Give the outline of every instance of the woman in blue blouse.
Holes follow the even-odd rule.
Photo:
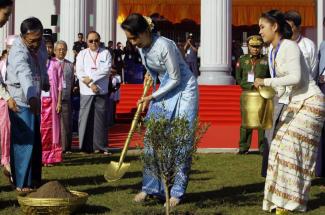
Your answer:
[[[137,14],[132,14],[125,19],[121,26],[125,33],[127,38],[131,43],[139,48],[143,63],[155,84],[158,78],[160,82],[160,87],[150,95],[140,100],[139,102],[150,103],[148,115],[157,115],[163,112],[167,118],[172,119],[179,116],[186,116],[190,123],[194,121],[197,115],[198,107],[198,87],[196,79],[193,75],[183,58],[178,48],[174,42],[164,37],[156,35],[153,31],[154,26],[150,18]],[[147,195],[154,195],[164,197],[164,193],[163,186],[159,178],[155,177],[145,165],[143,175],[143,182],[142,191],[135,196],[134,200],[137,202],[145,201]],[[188,181],[188,175],[190,167],[190,160],[183,164],[181,169],[176,174],[173,185],[170,191],[170,202],[171,206],[176,206],[184,196]],[[147,147],[145,143],[145,152]]]

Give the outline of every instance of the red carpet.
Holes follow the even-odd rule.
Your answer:
[[[227,149],[238,148],[240,119],[240,95],[241,91],[238,86],[230,85],[232,86],[200,86],[199,89],[200,93],[199,106],[199,117],[201,121],[209,123],[211,126],[201,141],[199,148]],[[121,86],[121,100],[117,107],[117,119],[118,123],[109,130],[109,147],[114,148],[118,148],[122,147],[127,136],[131,120],[136,108],[136,101],[141,97],[143,85],[127,84]],[[135,145],[141,144],[141,137],[136,133],[131,143],[132,148],[137,146]],[[254,132],[252,147],[253,149],[257,149],[257,132]],[[78,144],[76,139],[74,139],[74,145]]]

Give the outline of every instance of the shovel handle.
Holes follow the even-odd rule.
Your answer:
[[[123,149],[121,155],[120,154],[119,166],[119,168],[122,164],[126,155],[128,148],[137,125],[139,119],[142,112],[143,104],[144,103],[139,103],[137,107],[137,110],[133,118],[129,132],[126,140],[125,141]],[[145,81],[143,93],[141,98],[145,97],[149,90],[151,86],[152,82],[151,78],[147,78]]]

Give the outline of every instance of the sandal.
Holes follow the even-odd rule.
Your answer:
[[[134,198],[133,201],[137,203],[140,203],[145,201],[147,196],[147,193],[146,193],[142,191],[143,192],[138,193]]]
[[[7,169],[4,167],[3,172],[3,174],[7,177],[11,177],[11,172]]]
[[[103,153],[104,155],[108,155],[111,156],[112,154],[112,153],[108,151],[104,151]]]
[[[169,203],[170,201],[170,206],[171,208],[175,207],[180,203],[181,199],[175,197],[171,197]],[[166,207],[166,203],[165,202],[164,207]]]
[[[289,213],[289,211],[283,208],[276,208],[276,215],[288,215]]]
[[[14,187],[13,179],[10,171],[5,168],[4,167],[3,172],[4,176],[8,179],[9,184],[13,187]]]
[[[34,191],[33,189],[29,188],[18,188],[17,186],[16,191],[19,196],[24,196]]]

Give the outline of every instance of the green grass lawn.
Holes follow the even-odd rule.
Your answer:
[[[257,155],[240,156],[231,154],[200,154],[194,161],[190,177],[190,181],[184,202],[175,209],[175,214],[214,214],[231,215],[235,214],[248,215],[269,214],[262,211],[261,209],[264,185],[264,179],[260,177],[261,157]],[[132,203],[133,196],[141,189],[142,164],[137,156],[131,156],[127,158],[131,163],[131,167],[123,179],[114,183],[107,183],[103,176],[106,167],[110,160],[118,160],[118,154],[111,157],[107,157],[103,155],[89,155],[73,154],[65,157],[64,163],[54,167],[49,167],[43,168],[43,175],[44,181],[54,180],[58,180],[70,189],[87,192],[90,196],[86,207],[76,214],[115,214],[119,215],[130,214],[163,214],[164,210],[163,203],[153,199],[144,205]],[[16,193],[12,191],[5,178],[1,176],[0,187],[0,214],[20,214],[19,206],[16,200]],[[319,214],[325,214],[325,190],[321,190],[320,186],[325,184],[325,179],[314,179],[309,206],[309,210],[306,214],[314,215]]]

